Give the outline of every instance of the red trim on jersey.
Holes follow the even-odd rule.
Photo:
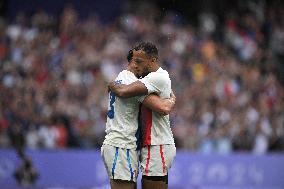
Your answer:
[[[142,105],[141,110],[142,123],[143,123],[142,125],[144,133],[143,131],[143,146],[151,145],[151,137],[152,121],[152,110],[151,110],[148,108]]]
[[[163,152],[162,145],[160,145],[160,153],[162,161],[163,173],[167,172],[166,171],[165,161]]]
[[[150,145],[148,145],[148,153],[146,163],[145,173],[147,177],[149,169],[150,155]]]

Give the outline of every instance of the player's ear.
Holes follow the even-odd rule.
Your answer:
[[[152,57],[151,61],[152,63],[156,63],[157,62],[157,58],[156,57]]]

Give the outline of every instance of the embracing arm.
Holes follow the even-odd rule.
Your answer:
[[[163,115],[168,115],[173,108],[175,104],[176,98],[173,92],[171,93],[171,97],[166,99],[162,99],[158,96],[154,94],[151,94],[146,97],[142,103],[147,107],[154,111],[159,113]]]
[[[113,81],[108,84],[109,91],[110,90],[116,94],[116,96],[123,98],[127,98],[137,96],[146,95],[148,94],[148,90],[144,84],[140,81],[136,81],[128,85],[121,84],[117,84]]]

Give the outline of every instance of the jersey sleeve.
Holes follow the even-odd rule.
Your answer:
[[[143,78],[138,81],[140,81],[145,85],[148,91],[148,94],[155,93],[160,94],[163,89],[165,86],[167,82],[167,81],[163,74],[155,73],[151,73],[149,74]],[[146,97],[145,95],[144,99]]]

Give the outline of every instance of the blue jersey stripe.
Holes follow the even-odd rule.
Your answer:
[[[130,159],[129,151],[131,150],[127,149],[127,159],[130,171],[131,175],[131,180],[133,180],[133,173],[131,164]]]
[[[118,153],[118,147],[116,147],[116,151],[113,163],[112,170],[112,176],[114,180],[114,173],[117,161]]]

